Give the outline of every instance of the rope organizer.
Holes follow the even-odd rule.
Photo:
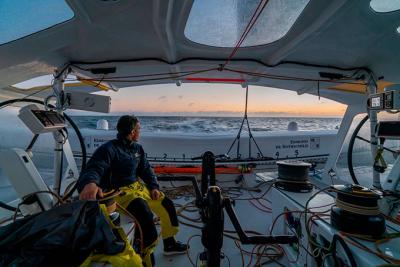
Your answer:
[[[336,199],[335,204],[337,207],[349,212],[358,214],[363,215],[372,215],[372,216],[381,214],[380,213],[379,208],[378,206],[371,207],[367,207],[363,206],[355,205]]]

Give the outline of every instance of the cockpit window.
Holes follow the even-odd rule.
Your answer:
[[[66,4],[65,0],[0,0],[0,45],[7,43],[40,31],[73,18],[74,14],[70,7]]]
[[[234,47],[240,38],[261,0],[195,0],[192,7],[184,32],[185,36],[190,40],[194,42],[206,45],[220,47]],[[254,46],[268,44],[278,40],[287,34],[310,0],[297,0],[293,1],[277,0],[269,0],[261,14],[244,41],[241,46]]]
[[[370,3],[371,8],[375,11],[378,12],[383,13],[395,11],[400,9],[400,0],[371,0]]]

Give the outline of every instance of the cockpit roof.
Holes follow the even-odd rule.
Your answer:
[[[98,84],[106,82],[117,87],[124,87],[148,84],[194,82],[232,82],[294,90],[300,93],[319,94],[324,97],[348,104],[364,100],[366,83],[371,75],[381,89],[388,84],[400,83],[399,63],[400,55],[397,51],[400,46],[400,35],[398,31],[400,14],[398,10],[390,12],[376,12],[371,1],[347,1],[343,0],[321,1],[317,0],[301,1],[304,5],[285,34],[276,40],[268,43],[251,43],[251,37],[232,53],[234,48],[208,45],[190,39],[185,29],[190,25],[190,14],[200,1],[146,0],[66,0],[68,15],[39,31],[0,45],[0,88],[7,88],[11,85],[42,75],[69,68],[81,80]],[[265,19],[269,14],[266,10],[286,1],[264,1],[246,0],[254,6],[266,6],[259,17]],[[239,16],[242,21],[250,21],[254,14],[248,10]],[[62,8],[49,7],[45,9],[48,14],[61,13]],[[19,7],[23,12],[25,5],[21,1]],[[43,1],[39,2],[57,2],[62,6],[63,1]],[[242,29],[247,23],[240,22]],[[223,1],[218,3],[227,3],[232,1]]]

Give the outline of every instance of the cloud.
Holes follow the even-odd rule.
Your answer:
[[[183,99],[183,95],[179,95],[178,97],[179,99]]]
[[[162,96],[158,97],[159,102],[160,101],[164,101],[167,100],[167,96]]]
[[[194,105],[196,103],[192,102],[187,105],[190,107]]]

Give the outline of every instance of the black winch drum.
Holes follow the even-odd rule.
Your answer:
[[[379,191],[373,190],[357,185],[336,185],[332,187],[333,191],[337,193],[336,204],[331,209],[331,223],[333,227],[341,231],[352,234],[363,235],[369,236],[375,238],[380,238],[385,232],[386,226],[384,216],[380,213],[378,205],[378,200],[382,195]]]
[[[304,162],[299,161],[293,162],[278,161],[277,163],[278,167],[278,176],[280,180],[294,181],[303,182],[308,181],[309,176],[309,170],[311,166],[311,164]]]
[[[305,162],[297,161],[292,162],[282,161],[277,161],[278,169],[278,179],[275,185],[276,187],[287,191],[296,192],[309,192],[313,190],[313,185],[309,181],[309,171],[311,164]]]

